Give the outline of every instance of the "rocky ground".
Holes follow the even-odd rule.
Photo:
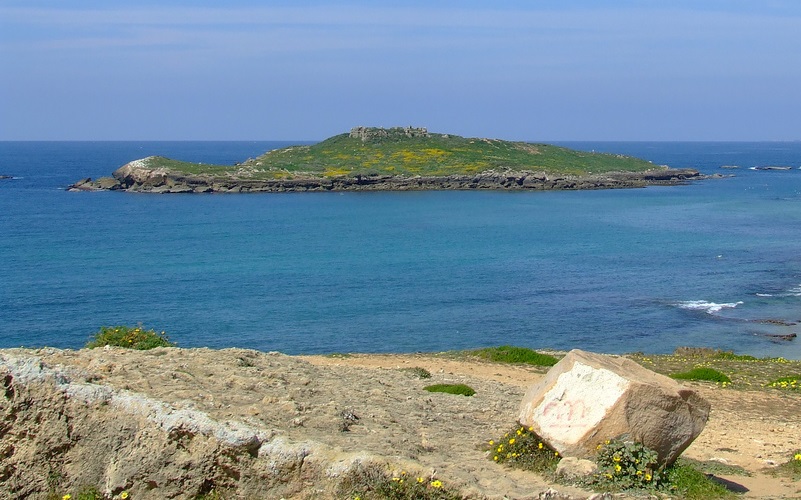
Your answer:
[[[356,463],[377,462],[439,480],[477,498],[534,498],[551,487],[575,498],[586,498],[591,492],[548,483],[534,474],[508,469],[487,460],[483,446],[513,427],[524,391],[544,374],[541,369],[421,354],[295,357],[240,349],[219,350],[162,348],[144,352],[112,348],[76,351],[49,349],[0,351],[0,376],[4,377],[5,397],[0,399],[0,481],[8,498],[42,498],[91,484],[113,494],[129,491],[132,498],[190,498],[212,490],[233,492],[236,498],[328,498],[333,496],[338,478]],[[713,405],[708,425],[684,456],[740,466],[751,474],[720,476],[752,498],[801,498],[801,484],[765,473],[801,447],[801,394],[756,389],[743,391],[700,382],[691,384]],[[439,382],[469,384],[477,393],[471,397],[425,392],[423,386]],[[411,368],[426,368],[433,378],[420,379]]]

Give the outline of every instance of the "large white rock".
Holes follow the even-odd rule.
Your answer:
[[[590,458],[596,453],[596,446],[610,439],[623,438],[639,442],[657,452],[661,463],[672,463],[702,431],[707,421],[710,408],[710,404],[694,391],[665,376],[655,373],[628,359],[573,350],[551,369],[541,381],[529,389],[521,404],[519,419],[521,424],[528,426],[563,456]]]

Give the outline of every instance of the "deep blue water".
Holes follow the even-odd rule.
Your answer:
[[[580,149],[630,154],[675,167],[695,167],[707,173],[733,173],[736,177],[697,182],[687,186],[580,192],[453,192],[208,195],[157,195],[122,193],[68,193],[62,188],[79,178],[104,176],[129,161],[156,153],[183,160],[230,164],[288,144],[281,142],[0,142],[0,172],[16,178],[0,181],[0,347],[31,346],[81,347],[100,325],[141,323],[169,333],[181,346],[240,347],[296,353],[432,351],[509,344],[539,348],[581,348],[605,352],[669,352],[682,345],[719,347],[745,353],[801,359],[801,340],[776,342],[763,335],[801,331],[801,327],[773,325],[758,320],[801,322],[801,143],[562,143]],[[792,171],[752,171],[754,165],[791,165]],[[721,170],[720,165],[740,165],[738,170]]]

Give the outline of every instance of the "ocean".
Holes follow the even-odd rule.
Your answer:
[[[112,192],[68,193],[64,187],[80,178],[105,176],[128,161],[154,154],[190,161],[231,164],[290,143],[270,141],[252,142],[0,142],[0,173],[14,178],[0,180],[0,347],[39,347],[80,348],[101,325],[138,324],[164,331],[182,347],[239,347],[293,354],[310,353],[441,351],[507,344],[542,349],[583,349],[611,353],[668,353],[680,346],[706,346],[755,355],[801,359],[801,338],[789,341],[769,337],[801,332],[801,298],[801,142],[722,143],[564,142],[567,147],[634,155],[662,164],[733,176],[674,187],[576,192],[409,192],[171,195]],[[750,170],[767,165],[793,166],[792,170]]]

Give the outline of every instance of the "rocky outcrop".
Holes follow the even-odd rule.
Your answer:
[[[318,443],[307,442],[291,443],[270,430],[235,421],[217,421],[204,412],[159,401],[145,395],[96,383],[96,376],[87,371],[48,367],[39,357],[0,354],[0,377],[3,381],[4,394],[0,398],[0,482],[3,486],[0,498],[51,498],[56,493],[75,490],[88,485],[101,485],[101,491],[110,497],[127,490],[133,498],[194,498],[214,490],[235,492],[241,498],[267,498],[294,497],[309,488],[322,492],[331,489],[332,458],[330,449]],[[344,470],[358,460],[339,454],[337,467]]]
[[[519,422],[530,427],[562,455],[583,458],[593,457],[598,445],[612,439],[626,439],[636,441],[657,452],[660,463],[672,463],[703,430],[709,415],[710,405],[694,391],[665,376],[655,373],[628,359],[573,350],[550,370],[541,382],[530,388],[521,404]]]
[[[148,158],[129,163],[115,171],[112,179],[102,178],[95,181],[84,179],[68,187],[72,191],[117,190],[157,193],[211,193],[339,191],[400,191],[423,190],[583,190],[643,187],[653,185],[677,185],[704,178],[698,171],[690,169],[672,169],[660,168],[645,172],[614,172],[605,174],[582,176],[561,176],[529,171],[488,171],[472,175],[427,176],[358,175],[351,177],[304,177],[288,179],[256,179],[231,176],[189,175],[176,173],[167,169],[148,167]]]
[[[430,136],[426,128],[404,127],[396,127],[388,128],[359,126],[351,129],[348,137],[360,139],[363,142],[368,142],[372,140],[378,140],[390,138],[405,138],[426,137]]]
[[[337,490],[352,472],[362,470],[406,472],[412,477],[439,478],[446,486],[476,499],[535,498],[552,486],[540,476],[506,474],[480,450],[481,444],[507,430],[515,416],[509,411],[522,397],[522,387],[456,370],[438,357],[429,358],[444,371],[429,365],[432,379],[422,379],[398,366],[380,369],[343,365],[331,357],[322,366],[297,357],[244,349],[195,349],[159,348],[145,351],[117,348],[71,350],[47,349],[0,349],[0,498],[58,498],[91,486],[110,497],[126,490],[133,499],[193,499],[213,491],[221,498],[315,499],[348,497]],[[475,396],[468,398],[423,390],[430,383],[466,383],[477,390]],[[574,487],[558,486],[565,498],[586,498],[588,494]]]

